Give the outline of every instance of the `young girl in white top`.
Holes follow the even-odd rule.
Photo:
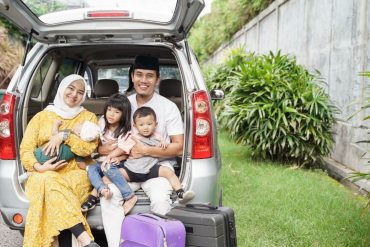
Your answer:
[[[135,204],[137,200],[137,196],[133,192],[118,169],[123,167],[124,161],[127,157],[126,155],[122,155],[113,158],[109,158],[110,167],[105,168],[100,165],[105,162],[106,162],[107,156],[101,156],[97,159],[98,163],[88,166],[88,173],[90,181],[100,196],[102,196],[108,199],[112,196],[108,186],[103,182],[102,177],[105,176],[109,178],[113,184],[117,186],[121,193],[124,200],[123,206],[125,214],[129,212]],[[130,132],[131,128],[131,124],[130,120],[131,116],[131,106],[127,97],[121,94],[114,94],[106,102],[104,110],[104,116],[99,120],[98,124],[101,130],[100,144],[104,144],[111,141],[113,146],[117,146],[117,141],[122,138],[125,138]],[[85,211],[92,209],[95,205],[97,201],[97,197],[90,193],[88,200],[82,205],[82,210]]]

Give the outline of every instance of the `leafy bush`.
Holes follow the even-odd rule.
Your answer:
[[[240,46],[239,48],[232,49],[229,53],[226,60],[221,64],[216,65],[212,65],[208,67],[204,67],[203,69],[207,84],[208,90],[216,89],[220,89],[224,91],[225,95],[228,95],[231,91],[232,88],[237,82],[233,80],[233,76],[238,70],[240,64],[244,63],[249,55],[244,52],[244,47]],[[216,115],[223,110],[224,106],[224,101],[213,101],[213,105],[215,110]]]
[[[201,62],[206,60],[221,44],[227,41],[244,25],[269,5],[274,0],[213,0],[211,13],[198,19],[194,26],[191,30],[189,38],[189,41],[196,54]]]
[[[334,114],[338,111],[329,101],[329,97],[318,84],[320,81],[319,77],[308,72],[303,66],[297,65],[295,58],[279,53],[275,54],[271,53],[267,55],[244,54],[242,63],[235,69],[232,75],[225,81],[234,82],[232,86],[226,82],[221,88],[226,89],[226,96],[223,110],[219,113],[221,127],[226,129],[237,142],[245,143],[251,146],[255,154],[275,160],[289,161],[301,166],[310,166],[320,161],[321,157],[329,154],[333,145],[332,128],[334,121]],[[215,80],[208,83],[215,86],[221,84]],[[211,76],[207,79],[219,78]],[[223,71],[218,66],[217,70]],[[233,61],[232,57],[227,61]]]
[[[243,63],[247,59],[249,55],[244,52],[244,46],[239,46],[241,47],[230,50],[226,60],[222,64],[214,65],[205,68],[205,74],[207,85],[210,90],[215,89],[221,89],[227,94],[230,92],[235,82],[231,81],[232,77],[239,69],[239,65]]]

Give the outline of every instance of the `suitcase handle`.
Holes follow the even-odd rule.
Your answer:
[[[165,215],[159,214],[160,213],[156,213],[152,211],[151,211],[151,215],[152,214],[160,218],[165,219],[171,219]]]
[[[205,208],[215,210],[219,208],[216,206],[214,206],[208,203],[207,204],[205,203],[196,203],[194,204],[186,204],[186,207],[191,208]]]
[[[160,221],[158,220],[164,219],[168,219],[168,217],[157,213],[151,212],[149,213],[140,213],[138,214],[149,218],[150,218],[154,219]]]

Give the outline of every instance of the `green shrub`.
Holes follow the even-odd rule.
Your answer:
[[[320,161],[321,157],[329,154],[333,145],[332,128],[335,120],[333,115],[338,111],[329,101],[329,97],[319,85],[320,81],[319,75],[314,75],[308,72],[303,66],[297,65],[295,58],[283,55],[279,51],[277,54],[259,55],[249,54],[243,56],[243,62],[234,69],[233,75],[226,80],[234,83],[230,88],[226,82],[226,96],[223,109],[220,113],[220,126],[227,130],[236,141],[250,145],[255,154],[275,160],[292,162],[300,166],[310,166]]]
[[[208,89],[212,90],[213,89],[221,89],[227,94],[229,93],[236,82],[231,80],[235,79],[232,77],[239,69],[239,65],[243,63],[247,60],[250,55],[244,52],[244,46],[240,46],[240,47],[230,50],[225,61],[221,64],[216,65],[212,65],[204,69],[205,73],[204,72],[208,88]]]
[[[227,41],[244,25],[269,5],[274,0],[213,0],[212,5],[212,12],[198,19],[191,31],[189,37],[189,41],[197,56],[201,62],[205,61],[221,44]]]
[[[244,52],[244,48],[242,45],[238,48],[230,50],[228,55],[225,61],[221,64],[216,65],[212,65],[208,67],[202,68],[206,79],[207,86],[209,90],[216,89],[220,89],[224,91],[225,95],[228,95],[231,91],[232,87],[237,83],[232,76],[238,71],[240,64],[244,63],[249,55]],[[213,105],[217,116],[223,110],[224,106],[224,101],[213,101]]]

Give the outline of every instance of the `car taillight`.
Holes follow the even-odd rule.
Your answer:
[[[6,160],[15,159],[16,157],[15,140],[14,125],[13,120],[14,114],[15,96],[8,93],[3,96],[3,98],[0,104],[0,159]]]
[[[193,140],[192,147],[192,159],[198,159],[209,158],[213,156],[213,149],[212,126],[212,122],[210,110],[209,99],[206,91],[198,91],[192,94],[193,124],[193,131],[192,136]]]

